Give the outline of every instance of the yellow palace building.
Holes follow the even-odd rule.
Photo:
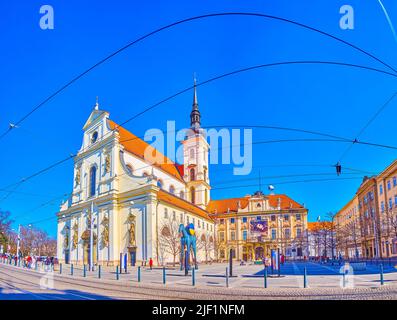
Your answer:
[[[307,216],[308,210],[302,205],[285,195],[276,195],[274,194],[266,195],[259,191],[252,195],[248,195],[244,197],[211,201],[207,209],[210,214],[214,219],[216,227],[217,247],[217,255],[219,260],[224,260],[229,259],[230,253],[234,259],[247,261],[260,260],[265,257],[269,257],[272,249],[280,249],[280,253],[286,256],[287,258],[298,259],[308,255],[307,248],[307,239],[306,235],[307,225]]]

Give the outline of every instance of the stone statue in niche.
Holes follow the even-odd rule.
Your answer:
[[[77,186],[79,185],[81,180],[81,176],[80,169],[78,169],[76,170],[75,179],[75,185]]]
[[[75,224],[73,226],[73,236],[72,241],[73,245],[73,249],[76,249],[78,245],[78,225],[76,221]]]
[[[103,227],[103,229],[101,233],[101,243],[102,247],[107,247],[109,243],[109,220],[107,216],[105,216],[102,220],[101,224]]]
[[[127,220],[128,225],[129,225],[128,229],[129,241],[128,243],[130,247],[132,247],[136,246],[135,231],[135,217],[134,215],[130,213]]]
[[[105,158],[105,173],[106,173],[110,172],[110,156],[108,153]]]
[[[67,227],[65,228],[64,241],[63,246],[64,250],[67,250],[69,247],[69,228]]]

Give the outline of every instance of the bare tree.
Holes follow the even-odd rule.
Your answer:
[[[330,240],[329,245],[331,252],[331,258],[334,259],[335,257],[335,253],[337,244],[336,233],[336,226],[335,221],[336,213],[334,212],[328,212],[327,216],[330,221],[325,226],[326,231],[327,233],[328,231]]]
[[[50,238],[46,232],[33,226],[23,227],[22,225],[21,230],[21,238],[20,245],[21,251],[24,256],[34,254],[32,255],[37,255],[56,256],[56,240]]]
[[[211,251],[214,250],[215,245],[213,236],[212,235],[208,235],[205,231],[197,238],[197,249],[201,249],[204,251],[205,255],[205,262],[208,263]]]
[[[178,255],[179,256],[181,248],[180,247],[180,235],[178,229],[179,229],[179,225],[176,220],[172,219],[167,219],[161,227],[159,237],[159,258],[161,258],[163,265],[165,253],[171,255],[173,259],[173,266],[175,266]]]
[[[397,214],[390,214],[389,217],[389,223],[391,231],[392,231],[393,237],[396,237],[397,239]]]
[[[11,220],[10,216],[11,216],[10,212],[4,211],[0,211],[0,245],[2,245],[4,249],[6,246],[10,245],[11,231],[11,225],[13,221]]]

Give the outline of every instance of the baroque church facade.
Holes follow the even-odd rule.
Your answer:
[[[192,109],[190,116],[191,129],[183,142],[183,164],[176,163],[154,149],[147,143],[111,120],[108,112],[101,110],[97,102],[83,128],[84,132],[82,146],[74,160],[74,175],[73,190],[70,197],[62,204],[57,216],[58,220],[57,239],[57,256],[60,262],[78,264],[90,264],[91,256],[93,264],[110,265],[119,265],[121,254],[128,256],[128,263],[132,265],[153,259],[155,264],[164,264],[179,260],[179,234],[177,228],[181,225],[194,224],[198,242],[197,261],[205,261],[216,259],[227,259],[230,249],[235,259],[258,259],[258,252],[264,255],[268,250],[256,250],[258,246],[266,246],[265,242],[259,242],[250,246],[243,245],[254,238],[244,236],[244,228],[249,231],[249,221],[263,215],[266,220],[269,212],[283,214],[294,209],[303,224],[298,226],[303,229],[307,220],[307,209],[283,195],[284,208],[280,208],[280,203],[272,206],[268,203],[276,201],[274,196],[259,195],[263,208],[256,207],[251,211],[247,208],[251,198],[258,199],[258,194],[240,199],[211,200],[210,192],[211,188],[209,176],[209,146],[205,135],[201,128],[201,116],[199,110],[195,85]],[[144,154],[151,147],[153,155],[163,157],[162,163],[148,161]],[[238,225],[239,233],[224,236],[227,229],[237,231],[233,212],[237,213],[242,222]]]

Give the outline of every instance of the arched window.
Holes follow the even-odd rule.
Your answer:
[[[207,168],[204,168],[203,173],[204,177],[204,181],[207,181]]]
[[[162,180],[159,179],[157,182],[157,186],[161,189],[163,189],[163,184]]]
[[[195,189],[196,188],[192,187],[190,189],[191,203],[195,204]]]
[[[94,165],[90,170],[90,183],[89,192],[89,196],[95,196],[96,192],[96,168]]]
[[[129,164],[126,165],[126,166],[128,173],[132,175],[133,173],[133,167]]]
[[[185,198],[184,191],[180,191],[180,198],[184,199]]]
[[[166,207],[164,210],[164,218],[167,219],[168,217],[168,210]]]
[[[161,235],[166,238],[170,237],[171,235],[170,228],[169,230],[168,226],[164,226],[161,231]]]
[[[208,202],[208,191],[209,190],[205,189],[205,204],[209,203]]]
[[[190,159],[194,159],[195,157],[195,152],[193,148],[191,148],[190,151]]]
[[[169,189],[169,192],[172,194],[176,193],[175,192],[175,188],[172,184]]]
[[[190,170],[190,181],[194,181],[195,179],[195,170],[196,169],[192,168]]]

